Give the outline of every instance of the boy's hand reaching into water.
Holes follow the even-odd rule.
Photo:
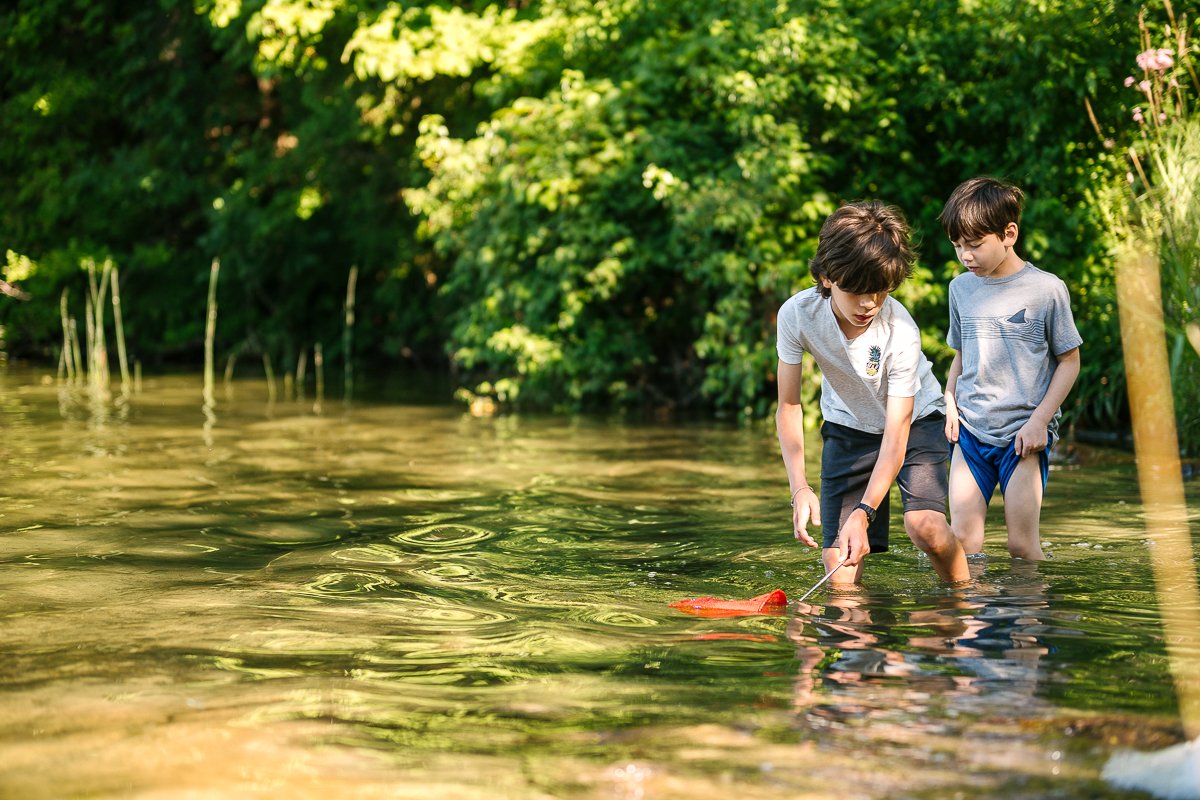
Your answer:
[[[795,538],[810,547],[818,547],[817,543],[807,531],[809,523],[818,528],[821,526],[820,507],[819,499],[812,488],[806,486],[797,491],[793,500],[793,522]]]

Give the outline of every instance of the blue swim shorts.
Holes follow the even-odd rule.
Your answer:
[[[960,425],[959,432],[958,446],[985,500],[990,500],[998,482],[1003,496],[1006,491],[1008,483],[1020,460],[1013,443],[1002,446],[994,446],[980,441],[964,427]],[[1047,447],[1038,454],[1043,492],[1048,480],[1049,456]]]

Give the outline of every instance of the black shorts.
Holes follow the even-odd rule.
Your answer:
[[[862,498],[876,463],[882,443],[882,434],[869,433],[826,421],[820,426],[823,442],[820,496],[824,548],[837,546],[838,532]],[[948,462],[951,450],[944,431],[945,417],[940,413],[934,413],[912,423],[904,461],[897,478],[905,512],[923,510],[945,513],[948,484]],[[875,521],[868,526],[868,539],[872,554],[888,550],[889,500],[886,495],[878,509]]]

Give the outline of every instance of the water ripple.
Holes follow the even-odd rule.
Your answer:
[[[304,588],[310,592],[321,596],[334,595],[361,594],[397,587],[397,582],[383,575],[369,572],[344,571],[326,573],[307,583]]]
[[[422,568],[410,570],[411,574],[419,576],[431,582],[456,585],[481,583],[485,580],[468,566],[461,563],[441,563],[438,567]]]
[[[589,607],[579,618],[609,626],[624,628],[648,628],[658,626],[660,622],[627,610],[617,610]]]
[[[409,559],[407,555],[397,549],[384,544],[371,544],[341,549],[332,553],[332,557],[338,561],[378,565],[391,564],[399,564]]]
[[[500,586],[489,592],[490,596],[497,601],[525,607],[552,608],[577,607],[590,608],[599,602],[598,598],[574,591],[560,591],[541,589],[528,589]]]
[[[450,625],[456,628],[503,623],[515,619],[513,615],[491,608],[466,605],[431,595],[411,596],[397,601],[398,615],[407,626],[428,627],[432,630],[445,632],[438,626]]]
[[[435,524],[413,529],[390,536],[392,540],[417,547],[421,549],[443,551],[457,549],[468,549],[480,542],[485,541],[495,536],[495,532],[482,528],[458,524]]]

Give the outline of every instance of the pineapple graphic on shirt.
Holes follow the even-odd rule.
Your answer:
[[[878,346],[870,346],[868,353],[868,360],[866,366],[866,374],[871,377],[876,376],[879,371],[881,359],[881,348]]]

